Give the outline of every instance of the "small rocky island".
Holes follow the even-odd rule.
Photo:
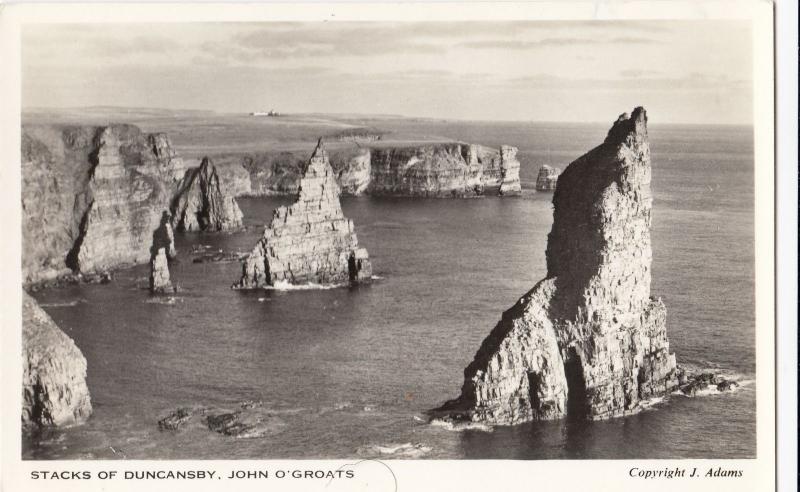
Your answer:
[[[307,164],[296,200],[291,206],[276,208],[271,222],[251,253],[243,263],[242,277],[232,288],[251,289],[287,284],[336,284],[369,282],[373,273],[366,249],[359,247],[352,220],[345,218],[340,203],[340,190],[321,139]]]
[[[460,396],[432,413],[452,422],[469,421],[493,424],[508,424],[573,416],[578,418],[601,419],[635,413],[648,398],[668,394],[679,387],[679,372],[674,354],[670,353],[666,330],[666,309],[661,299],[650,297],[651,269],[651,166],[645,109],[638,107],[630,115],[622,114],[614,124],[603,143],[569,165],[561,175],[553,197],[554,221],[547,243],[547,275],[502,316],[465,371],[465,379]]]
[[[559,168],[546,165],[542,165],[539,170],[535,187],[536,191],[554,191],[556,188],[557,181],[561,171]]]

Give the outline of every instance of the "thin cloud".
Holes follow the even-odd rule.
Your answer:
[[[587,46],[601,44],[650,45],[663,43],[662,41],[650,38],[640,37],[621,37],[606,39],[567,37],[561,37],[557,38],[549,38],[533,41],[501,40],[486,40],[463,42],[455,46],[474,49],[522,50],[528,50],[552,47],[579,46]]]

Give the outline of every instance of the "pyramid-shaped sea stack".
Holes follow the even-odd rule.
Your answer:
[[[242,278],[232,287],[243,289],[253,289],[288,284],[296,285],[313,284],[323,285],[367,282],[371,279],[372,271],[366,249],[359,247],[352,221],[344,216],[339,199],[340,191],[321,139],[305,169],[296,201],[290,207],[279,207],[274,213],[272,221],[243,265]]]

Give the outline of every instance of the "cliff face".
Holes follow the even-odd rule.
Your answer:
[[[87,361],[75,344],[52,320],[27,293],[23,292],[22,317],[23,321],[22,332],[23,356],[22,423],[24,429],[40,426],[63,426],[79,424],[85,421],[92,413],[89,391],[86,384]]]
[[[330,163],[342,192],[349,195],[371,194],[378,195],[452,197],[473,196],[490,193],[510,195],[520,194],[519,170],[520,164],[516,157],[517,148],[503,145],[500,150],[478,145],[454,142],[406,145],[349,146],[328,152]],[[306,164],[300,155],[288,151],[277,153],[263,153],[241,157],[241,166],[249,172],[251,192],[241,194],[264,195],[296,192]]]
[[[188,170],[180,184],[172,205],[173,225],[177,231],[220,231],[237,229],[241,227],[243,217],[235,198],[222,192],[216,168],[210,159],[204,158],[200,166],[196,168]]]
[[[457,143],[449,144],[433,144],[409,147],[375,148],[371,150],[371,180],[366,190],[368,194],[381,195],[455,197],[480,195],[492,190],[501,194],[512,194],[520,192],[519,175],[519,163],[516,159],[516,148],[504,146],[500,152],[483,146]]]
[[[581,418],[602,419],[639,411],[643,399],[672,392],[678,385],[675,356],[670,354],[666,331],[666,308],[659,299],[650,298],[651,226],[650,157],[644,108],[636,108],[630,117],[623,114],[609,132],[605,142],[568,166],[558,181],[554,197],[554,221],[547,243],[547,276],[507,311],[478,351],[472,363],[466,369],[461,396],[441,408],[450,418],[509,425],[529,420],[559,418],[571,415]]]
[[[273,286],[280,283],[301,284],[315,283],[322,284],[355,283],[369,281],[371,277],[371,267],[366,249],[359,247],[352,220],[346,218],[343,214],[339,200],[340,191],[321,140],[307,165],[295,203],[289,207],[279,207],[274,213],[272,221],[248,258],[244,261],[242,277],[233,287],[247,289]]]
[[[175,154],[167,137],[162,134],[143,134],[137,127],[129,125],[114,125],[105,127],[71,127],[37,126],[23,127],[22,145],[23,279],[26,283],[52,279],[69,272],[93,273],[124,264],[143,262],[148,259],[152,233],[158,227],[162,213],[167,209],[176,185],[183,172],[183,163]]]
[[[557,181],[561,171],[559,168],[544,165],[540,167],[537,177],[536,186],[536,191],[554,191],[556,188]]]

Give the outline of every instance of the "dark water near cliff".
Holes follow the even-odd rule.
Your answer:
[[[736,393],[689,398],[676,395],[638,415],[602,422],[580,423],[557,422],[461,431],[427,425],[415,418],[459,393],[463,369],[502,313],[545,275],[544,248],[552,218],[549,192],[516,199],[427,200],[350,198],[343,200],[345,213],[355,221],[360,241],[368,248],[379,280],[369,287],[320,290],[244,293],[228,289],[240,271],[238,263],[191,263],[191,245],[249,251],[280,199],[241,199],[249,230],[231,235],[187,235],[177,238],[182,260],[172,271],[183,290],[172,305],[153,303],[145,290],[147,266],[118,272],[113,284],[76,286],[37,293],[42,305],[76,342],[88,360],[94,415],[85,426],[51,433],[23,443],[25,458],[138,458],[142,459],[333,458],[360,456],[448,458],[624,458],[751,457],[755,455],[755,385],[747,382]],[[748,381],[754,379],[753,187],[751,130],[746,128],[652,127],[651,134],[654,165],[653,294],[662,296],[668,308],[669,338],[680,363],[717,368]],[[508,143],[519,146],[524,186],[533,184],[539,164],[565,165],[602,140],[606,129],[598,126],[542,126],[458,124],[447,127],[450,137],[493,145]],[[232,408],[245,399],[260,400],[286,424],[281,432],[262,439],[234,439],[192,425],[180,433],[159,432],[156,421],[180,405],[203,405]],[[423,445],[391,455],[392,447],[406,443]]]

